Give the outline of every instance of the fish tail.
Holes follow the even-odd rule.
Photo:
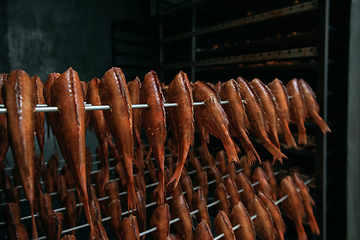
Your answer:
[[[108,186],[109,182],[109,173],[108,156],[108,142],[110,141],[104,141],[102,145],[102,159],[101,163],[102,177],[103,177],[102,182],[102,189],[103,189]]]
[[[268,142],[263,143],[263,144],[267,149],[273,156],[273,163],[277,160],[279,160],[282,164],[282,158],[287,158],[279,149],[272,144],[270,140],[266,141]]]
[[[131,210],[132,213],[137,207],[136,195],[134,187],[134,183],[129,181],[127,184],[127,193],[128,209],[129,214]]]
[[[119,155],[114,145],[111,141],[112,140],[108,141],[108,143],[111,149],[111,154],[112,152],[114,159],[118,162],[116,163],[121,163],[121,160]]]
[[[143,155],[140,143],[139,144],[135,144],[135,160],[138,166],[142,165],[142,166],[144,165],[143,160]]]
[[[187,157],[189,150],[189,145],[185,146],[183,146],[181,150],[179,156],[179,160],[176,169],[171,178],[167,184],[167,186],[168,186],[174,183],[174,186],[172,187],[176,188],[178,183],[181,176],[182,170],[184,165],[187,158]]]
[[[164,166],[162,165],[163,166],[159,166],[158,174],[159,182],[158,200],[158,204],[161,206],[165,204],[165,192],[164,175]]]
[[[228,162],[229,164],[234,161],[235,163],[239,163],[239,161],[236,149],[235,148],[233,140],[229,137],[228,142],[227,140],[225,145],[224,143],[224,147],[226,151],[228,158]]]
[[[84,208],[85,214],[89,224],[90,228],[90,231],[92,237],[93,235],[94,230],[92,218],[91,214],[90,209],[88,198],[88,194],[86,188],[86,187],[81,191],[84,193],[81,193],[78,189],[78,192],[81,198]]]
[[[283,134],[286,142],[288,146],[288,147],[292,147],[296,148],[297,146],[297,145],[294,139],[288,126],[288,124],[287,126],[285,122],[283,128]]]
[[[300,219],[296,220],[295,221],[295,227],[298,235],[298,239],[301,240],[307,240],[307,236],[304,229]]]
[[[31,206],[31,213],[32,229],[32,233],[33,239],[37,239],[38,237],[38,235],[36,225],[35,219],[33,206]]]
[[[326,132],[330,132],[331,134],[331,130],[330,129],[323,119],[321,118],[317,112],[313,111],[311,115],[311,116],[320,128],[324,135]]]
[[[250,165],[253,165],[256,161],[257,158],[260,164],[261,163],[261,159],[257,152],[251,143],[250,142],[251,146],[247,146],[245,149],[246,154],[247,156],[247,160]]]
[[[276,147],[279,149],[280,149],[280,145],[276,129],[272,128],[269,129],[271,130],[267,133],[269,133],[268,135],[270,140],[274,145]]]
[[[313,214],[308,214],[308,218],[311,230],[313,234],[320,235],[320,231],[318,227],[318,225],[315,218]],[[311,210],[312,212],[312,209]]]
[[[301,145],[307,145],[306,130],[304,127],[299,129],[298,127],[298,144]]]

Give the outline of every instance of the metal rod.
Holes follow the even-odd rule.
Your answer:
[[[85,104],[85,111],[102,110],[110,110],[110,106],[108,105],[94,106],[90,104]],[[57,112],[59,108],[55,107],[48,107],[47,105],[45,106],[35,107],[35,112]],[[147,108],[150,107],[146,104],[133,104],[132,107],[134,109]],[[164,106],[167,107],[176,107],[179,105],[176,103],[164,103]],[[193,106],[198,106],[203,105],[206,103],[202,102],[195,102],[194,101]],[[7,109],[5,108],[0,108],[0,114],[4,114],[7,113]],[[221,104],[229,104],[229,101],[221,101]]]

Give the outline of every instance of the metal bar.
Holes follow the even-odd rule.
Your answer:
[[[162,43],[167,43],[178,40],[191,37],[209,33],[216,32],[222,30],[228,29],[252,23],[258,22],[270,19],[302,12],[318,9],[318,1],[312,1],[314,2],[309,2],[298,4],[291,6],[262,13],[226,22],[203,28],[196,30],[197,31],[188,32],[172,36],[164,38]]]
[[[110,106],[108,105],[95,106],[86,103],[85,105],[85,109],[86,111],[101,110],[110,110]],[[50,107],[46,106],[48,107],[37,107],[35,108],[35,112],[57,112],[59,108],[55,107]],[[146,104],[133,104],[132,107],[134,109],[147,108],[150,107]],[[167,107],[176,107],[179,105],[176,103],[164,103],[164,106]],[[202,102],[195,102],[194,101],[193,106],[198,106],[203,105],[206,103]],[[7,113],[7,109],[5,108],[0,108],[0,114],[4,114]],[[221,101],[221,104],[229,104],[229,101]]]
[[[191,67],[197,67],[217,65],[224,64],[229,64],[246,62],[263,61],[278,59],[284,59],[306,57],[313,57],[317,56],[317,46],[311,47],[299,48],[276,51],[265,52],[249,54],[240,55],[225,57],[206,59],[188,62],[168,63],[162,65],[166,69],[180,68]]]

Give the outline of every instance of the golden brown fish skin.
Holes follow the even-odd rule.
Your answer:
[[[50,73],[44,85],[43,93],[45,102],[48,106],[51,106],[51,92],[50,94],[51,87],[53,83],[60,75],[59,73]],[[51,127],[55,137],[55,132],[54,134],[55,129],[53,129],[53,113],[48,112],[46,116],[47,116],[48,138],[49,136],[50,138],[50,127]]]
[[[6,156],[9,146],[8,132],[7,127],[7,123],[6,114],[0,114],[0,166],[2,166],[4,164],[4,160]],[[4,73],[2,74],[0,74],[0,90],[6,81],[8,76],[8,74]],[[1,91],[0,92],[0,104],[4,104]],[[0,169],[1,171],[2,169],[0,167]],[[1,176],[1,172],[0,174]]]
[[[39,193],[39,211],[40,219],[42,220],[43,224],[44,227],[46,223],[45,222],[46,216],[53,213],[52,204],[51,196],[50,195],[46,193],[46,194]]]
[[[88,187],[89,202],[91,215],[92,215],[93,222],[98,221],[102,222],[101,221],[102,219],[101,212],[100,203],[99,205],[98,199],[96,195],[96,191],[93,185],[89,184]]]
[[[274,97],[269,88],[257,78],[254,78],[250,83],[251,86],[253,90],[258,97],[259,101],[260,102],[264,112],[264,116],[269,127],[269,128],[268,132],[271,140],[275,146],[279,149],[280,149],[280,144],[278,139],[277,128],[277,118],[276,105],[274,99]]]
[[[256,192],[258,192],[260,191],[266,194],[271,197],[274,197],[274,195],[272,191],[272,187],[271,187],[266,174],[262,168],[261,167],[257,167],[254,171],[251,177],[251,181],[252,183],[259,182],[254,188]],[[273,199],[276,200],[276,199],[277,198]]]
[[[168,204],[164,204],[159,206],[153,211],[150,222],[150,228],[157,227],[157,230],[153,232],[153,237],[155,240],[159,240],[164,239],[170,234],[170,227],[169,222],[170,224],[171,217]]]
[[[211,229],[207,223],[207,221],[206,220],[202,220],[197,226],[194,233],[194,239],[199,240],[212,240],[214,239],[212,233],[211,234]]]
[[[276,77],[273,81],[268,84],[268,86],[273,94],[275,98],[275,102],[277,106],[277,114],[281,128],[283,134],[286,142],[289,147],[297,147],[297,145],[295,141],[289,128],[290,117],[289,106],[289,101],[287,91],[285,87],[281,81],[277,78]]]
[[[138,209],[135,213],[135,217],[136,216],[138,221],[139,231],[142,232],[146,230],[146,200],[142,191],[141,190],[137,190],[136,193],[137,203]],[[145,235],[140,238],[143,240],[145,239]]]
[[[256,234],[260,239],[267,240],[275,240],[276,236],[275,235],[276,231],[273,222],[271,215],[262,202],[259,198],[259,197],[255,195],[255,197],[248,202],[247,209],[250,215],[252,216],[256,214],[257,216],[253,221],[253,222],[255,229]]]
[[[159,205],[163,205],[165,201],[164,196],[165,187],[164,182],[164,157],[165,151],[164,144],[166,137],[167,132],[166,129],[166,121],[164,103],[164,98],[161,89],[158,77],[154,71],[150,71],[150,72],[146,74],[140,91],[140,102],[143,104],[148,104],[150,108],[143,108],[141,111],[141,115],[143,126],[145,130],[150,146],[154,154],[155,159],[157,163],[158,171],[159,184],[158,201]]]
[[[236,163],[231,162],[233,163],[228,164],[226,168],[226,174],[228,174],[231,179],[235,180],[237,174],[237,170],[235,164]]]
[[[221,174],[218,169],[215,165],[211,166],[209,169],[209,173],[210,179],[215,179],[218,184],[223,182],[223,179]]]
[[[63,206],[65,206],[65,214],[64,212],[65,222],[68,228],[72,228],[76,226],[77,215],[77,211],[75,192],[71,191],[70,193],[69,191],[63,201]],[[71,231],[72,236],[73,235],[75,235],[76,230]]]
[[[63,175],[59,174],[60,175],[57,175],[55,180],[56,188],[59,197],[60,203],[63,203],[63,201],[67,193],[67,187],[66,183],[65,178]]]
[[[275,146],[272,143],[267,136],[266,132],[266,128],[264,114],[258,99],[256,95],[251,88],[250,84],[244,79],[239,76],[236,81],[239,85],[240,89],[240,93],[242,97],[246,102],[245,111],[251,126],[251,129],[259,139],[263,145],[267,148],[269,152],[273,155],[274,159],[279,159],[280,162],[282,162],[282,158],[286,156]]]
[[[106,124],[103,111],[101,110],[94,111],[88,111],[88,115],[91,123],[94,129],[99,145],[101,152],[101,167],[104,171],[103,170],[104,176],[103,181],[100,188],[104,189],[108,184],[109,180],[108,147],[112,142],[110,132]],[[86,102],[95,106],[100,106],[101,102],[99,92],[99,87],[100,79],[94,77],[88,84],[87,92],[86,97]]]
[[[177,103],[179,107],[171,107],[166,109],[170,127],[177,152],[179,156],[177,166],[175,171],[168,184],[169,185],[175,182],[174,187],[176,187],[180,178],[182,171],[184,165],[189,151],[190,145],[193,145],[194,139],[194,128],[193,105],[192,91],[187,76],[184,72],[180,71],[168,87],[166,101],[170,103]]]
[[[105,188],[102,188],[103,178],[104,174],[103,173],[104,169],[100,169],[99,172],[94,173],[93,176],[93,181],[95,184],[95,186],[96,194],[98,198],[102,198],[107,196]],[[99,202],[101,206],[102,211],[106,217],[107,215],[108,217],[107,206],[109,203],[110,202],[109,199],[105,199],[105,200]],[[115,181],[114,181],[115,183],[117,182]]]
[[[308,218],[311,230],[313,234],[320,235],[320,231],[317,224],[315,216],[314,217],[312,206],[315,206],[315,203],[313,199],[309,193],[309,190],[298,173],[294,173],[293,178],[294,181],[297,187],[299,188],[301,197],[302,197],[302,201],[306,214]]]
[[[238,84],[233,78],[227,82],[224,83],[221,89],[220,96],[223,101],[228,101],[231,103],[223,105],[223,107],[228,117],[229,121],[229,127],[232,133],[239,139],[242,146],[245,150],[249,163],[251,164],[255,162],[256,158],[260,161],[260,157],[254,147],[247,135],[246,120],[245,108],[240,94],[240,89]]]
[[[93,222],[91,218],[90,210],[88,202],[88,197],[86,179],[86,167],[85,144],[85,122],[84,115],[85,109],[81,83],[77,72],[70,68],[58,77],[51,86],[51,97],[50,101],[52,106],[58,107],[59,111],[53,114],[54,119],[53,120],[57,141],[62,154],[71,171],[78,192],[84,205],[86,216],[90,226],[91,232],[93,232]]]
[[[149,159],[145,161],[145,163],[146,167],[149,172],[150,177],[153,183],[158,182],[158,178],[156,172],[156,170],[151,159]]]
[[[76,240],[76,237],[72,235],[66,235],[62,238],[60,239],[62,240]]]
[[[101,221],[95,221],[94,224],[94,232],[95,230],[94,236],[95,240],[108,240],[108,237],[106,232],[103,226],[102,225]]]
[[[273,199],[269,196],[262,192],[258,192],[258,196],[265,206],[269,212],[273,220],[274,225],[276,229],[276,235],[278,239],[283,240],[284,240],[285,226],[281,213],[278,207],[275,203]]]
[[[219,95],[222,89],[222,87],[225,83],[223,85],[221,81],[218,81],[214,86],[214,88]]]
[[[48,160],[47,164],[47,168],[50,170],[52,177],[54,180],[55,181],[57,174],[58,176],[59,161],[59,157],[57,153],[53,153],[55,154],[52,154],[50,159]]]
[[[120,230],[121,222],[121,216],[122,212],[120,200],[118,199],[111,201],[107,208],[110,216],[111,217],[110,222],[110,226],[112,229],[117,240],[121,240],[121,228]]]
[[[63,228],[62,229],[63,221],[63,214],[59,212],[53,212],[45,217],[44,221],[45,225],[45,230],[47,239],[49,239],[60,240],[61,233]]]
[[[189,206],[189,209],[192,210],[192,206],[193,190],[193,186],[192,181],[185,168],[184,170],[183,168],[180,180],[181,190],[182,188],[184,192],[185,190],[186,198],[187,202]]]
[[[193,226],[192,219],[190,214],[189,207],[186,201],[184,196],[181,192],[179,186],[174,189],[174,190],[172,194],[171,209],[172,217],[173,219],[180,218],[180,220],[175,223],[174,223],[177,233],[182,240],[190,240],[194,239],[193,232]]]
[[[195,118],[208,132],[212,134],[216,137],[221,139],[227,154],[229,163],[233,161],[239,162],[237,154],[234,143],[229,134],[228,128],[229,122],[226,114],[221,105],[219,96],[215,90],[211,86],[200,81],[198,81],[194,84],[193,91],[193,98],[195,102],[204,102],[206,105],[194,107],[195,114]]]
[[[284,195],[288,195],[288,198],[283,201],[282,205],[285,211],[288,218],[294,221],[294,222],[297,232],[299,240],[306,240],[307,236],[304,229],[302,224],[302,220],[305,214],[305,210],[303,205],[302,203],[302,199],[300,193],[296,190],[296,186],[294,182],[290,176],[287,176],[281,180],[279,188],[279,198],[286,196]]]
[[[315,98],[316,98],[315,94],[312,89],[308,84],[307,82],[302,79],[301,78],[298,82],[298,83],[301,89],[301,91],[304,97],[305,106],[306,110],[306,116],[307,118],[311,117],[317,124],[320,128],[324,135],[327,132],[331,132],[330,128],[328,126],[324,121],[319,115],[319,106],[316,101]]]
[[[209,191],[208,181],[207,174],[205,170],[204,170],[199,173],[197,173],[196,178],[198,182],[198,186],[200,186],[202,188],[205,200],[205,202],[207,202],[207,198]]]
[[[74,180],[73,176],[71,172],[71,170],[68,164],[65,164],[62,168],[60,172],[61,172],[61,173],[65,178],[66,185],[68,189],[72,189],[74,186]]]
[[[251,166],[249,162],[247,161],[247,157],[248,156],[244,155],[240,158],[240,165],[242,169],[242,171],[247,178],[250,178],[251,176]]]
[[[55,191],[53,175],[51,173],[50,169],[49,169],[45,167],[42,171],[42,176],[44,180],[45,191],[48,193],[53,193]]]
[[[27,231],[25,225],[19,222],[11,222],[7,228],[7,235],[8,239],[13,240],[26,240],[30,239],[28,237]]]
[[[99,94],[101,99],[101,103],[111,107],[111,111],[105,111],[104,114],[106,122],[115,141],[119,153],[122,158],[121,162],[126,173],[127,184],[128,208],[129,210],[133,210],[136,204],[136,200],[133,177],[134,147],[133,137],[132,114],[132,105],[129,92],[126,83],[126,78],[120,68],[113,67],[105,73],[100,82],[99,87]]]
[[[225,152],[226,151],[222,150],[218,152],[215,157],[215,162],[218,162],[219,164],[217,166],[218,169],[221,174],[224,175],[226,174],[226,167],[228,163],[226,161]]]
[[[295,78],[289,82],[286,86],[287,91],[289,95],[290,99],[289,103],[290,115],[291,122],[295,123],[297,125],[298,133],[298,144],[303,145],[307,145],[306,130],[304,125],[306,114],[306,109],[303,94],[299,85],[298,80]]]
[[[277,182],[273,167],[270,161],[265,161],[263,162],[262,163],[262,167],[264,171],[265,172],[272,190],[272,196],[270,196],[275,202],[277,199]]]
[[[130,216],[124,219],[123,220],[121,223],[121,233],[122,239],[131,240],[140,240],[139,231],[136,217],[132,215],[130,215]]]
[[[228,197],[227,199],[227,195],[228,195],[224,184],[223,183],[219,183],[215,189],[214,192],[214,196],[215,200],[219,200],[221,202],[217,204],[217,209],[223,211],[228,216],[230,216],[230,203]]]
[[[41,156],[41,160],[43,167],[44,165],[44,160],[43,151],[45,139],[45,131],[44,127],[45,117],[45,113],[35,113],[35,126],[36,138],[38,142],[40,150]],[[45,101],[43,93],[44,86],[43,83],[40,78],[36,75],[34,75],[31,79],[33,82],[35,86],[36,94],[36,104],[45,104]]]
[[[12,203],[6,203],[6,204],[3,210],[2,211],[2,215],[6,223],[15,222],[20,222],[21,215],[20,210],[20,208],[18,204]]]
[[[119,189],[121,190],[125,190],[125,187],[127,183],[126,176],[126,174],[121,163],[117,163],[115,167],[115,173],[117,177],[118,179],[119,177]]]
[[[203,191],[204,190],[200,187],[197,192],[195,192],[192,202],[193,206],[193,210],[199,210],[199,212],[195,214],[195,216],[198,222],[205,220],[210,228],[211,228],[211,223],[209,215],[206,200]]]
[[[34,206],[35,172],[34,157],[35,153],[34,134],[35,119],[34,118],[34,111],[36,104],[36,94],[34,85],[29,76],[25,71],[19,69],[11,72],[2,88],[2,95],[5,106],[8,109],[7,114],[8,135],[11,148],[15,161],[17,167],[18,167],[23,184],[23,188],[26,196],[29,202],[32,217],[33,233],[33,238],[37,239],[37,233],[34,215]]]
[[[234,232],[232,229],[232,226],[229,219],[227,214],[225,212],[221,211],[220,210],[216,217],[214,223],[215,230],[218,235],[222,234],[222,232],[225,236],[224,235],[223,239],[230,240],[236,240]]]
[[[240,225],[240,227],[235,230],[234,231],[234,232],[236,239],[242,239],[255,240],[255,229],[249,214],[242,202],[239,202],[238,204],[233,207],[231,213],[230,217],[230,221],[233,227]]]
[[[116,181],[114,181],[110,183],[107,188],[107,192],[106,190],[108,197],[109,195],[109,200],[110,202],[114,200],[119,199],[120,201],[119,190],[118,185]]]
[[[240,199],[240,194],[238,193],[238,189],[234,181],[234,180],[229,177],[224,181],[226,189],[226,190],[228,194],[230,197],[230,209],[231,209],[236,205],[239,203]]]
[[[239,172],[235,180],[236,185],[239,190],[244,190],[240,192],[241,199],[245,206],[247,206],[248,201],[254,198],[255,196],[255,192],[248,178],[241,172]]]

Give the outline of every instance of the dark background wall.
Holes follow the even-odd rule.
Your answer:
[[[106,71],[112,67],[111,50],[111,22],[116,21],[131,21],[137,19],[141,19],[146,12],[147,4],[141,4],[141,0],[114,0],[104,1],[88,0],[74,1],[70,0],[56,1],[37,0],[33,1],[20,0],[18,1],[0,1],[0,33],[0,72],[7,72],[19,68],[24,69],[31,76],[37,74],[44,82],[50,72],[64,72],[67,68],[72,67],[78,72],[81,80],[88,81],[95,77],[101,78]]]

